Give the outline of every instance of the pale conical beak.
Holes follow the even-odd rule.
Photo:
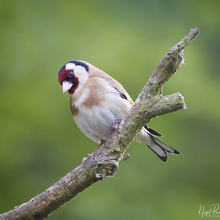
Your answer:
[[[70,89],[73,85],[72,83],[67,81],[63,81],[62,85],[63,93],[64,93]]]

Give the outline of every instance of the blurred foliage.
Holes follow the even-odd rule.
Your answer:
[[[68,94],[63,94],[57,79],[58,70],[67,61],[73,59],[85,60],[102,69],[122,83],[134,100],[138,95],[160,60],[168,50],[178,42],[194,27],[199,27],[202,33],[185,50],[185,63],[165,87],[164,94],[179,92],[184,95],[188,109],[162,116],[150,122],[150,126],[163,134],[163,141],[183,153],[179,156],[170,156],[167,164],[162,163],[149,149],[139,143],[133,143],[129,149],[131,159],[120,164],[120,170],[114,178],[99,182],[89,188],[55,212],[50,215],[48,219],[91,219],[125,219],[129,220],[136,219],[200,219],[199,204],[203,205],[208,209],[214,203],[220,204],[219,189],[220,178],[219,174],[220,160],[219,134],[220,130],[220,103],[218,97],[220,90],[219,60],[220,56],[220,18],[219,14],[220,0],[177,1],[173,0],[119,0],[68,1],[48,0],[0,0],[0,23],[1,27],[0,40],[0,101],[0,213],[8,211],[16,206],[25,202],[43,191],[68,172],[80,164],[83,157],[94,150],[97,145],[80,132],[71,117]]]

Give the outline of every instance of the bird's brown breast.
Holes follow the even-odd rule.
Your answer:
[[[69,107],[71,107],[72,116],[74,117],[78,115],[79,113],[79,108],[78,108],[74,105],[73,104]]]

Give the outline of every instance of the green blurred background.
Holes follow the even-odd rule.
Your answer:
[[[126,0],[85,0],[81,1],[35,0],[0,0],[0,7],[0,49],[1,62],[0,69],[0,213],[6,212],[23,203],[45,190],[63,176],[81,163],[82,158],[95,149],[97,145],[80,132],[72,118],[69,105],[69,94],[63,94],[57,79],[58,71],[64,63],[72,59],[86,60],[109,74],[122,83],[131,96],[135,100],[158,63],[168,50],[182,39],[192,28],[199,27],[201,34],[185,50],[185,63],[170,80],[164,90],[164,94],[179,92],[184,95],[188,109],[165,115],[151,121],[150,126],[165,135],[161,140],[183,153],[179,156],[169,155],[169,160],[167,164],[162,163],[148,148],[143,145],[133,142],[128,151],[131,155],[131,159],[120,164],[120,169],[116,177],[94,184],[48,217],[52,220],[65,219],[93,220],[132,219],[152,219],[157,220],[172,219],[202,219],[198,213],[200,204],[205,206],[206,212],[214,202],[220,204],[220,177],[219,173],[220,159],[220,135],[219,66],[220,54],[220,0],[193,0],[178,1],[172,0]]]

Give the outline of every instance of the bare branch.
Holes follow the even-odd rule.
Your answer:
[[[117,173],[120,161],[122,160],[129,145],[143,126],[147,123],[154,117],[185,108],[185,104],[183,96],[179,93],[166,96],[162,96],[162,89],[171,76],[179,69],[184,60],[183,57],[183,50],[199,33],[199,28],[194,28],[182,40],[167,52],[158,65],[130,110],[124,119],[120,124],[118,129],[114,132],[107,142],[93,155],[87,159],[85,163],[80,165],[62,178],[49,188],[29,201],[6,213],[0,215],[0,220],[12,220],[20,219],[24,220],[41,219],[45,218],[53,211],[85,189],[96,182],[105,178],[112,177]]]

